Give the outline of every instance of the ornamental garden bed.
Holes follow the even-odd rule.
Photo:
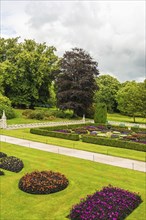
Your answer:
[[[92,143],[102,145],[117,147],[119,147],[136,150],[141,151],[146,151],[146,129],[132,128],[129,129],[125,127],[110,126],[108,125],[88,124],[84,124],[86,125],[74,125],[62,126],[50,127],[38,128],[30,129],[30,133],[37,134],[47,136],[62,138],[72,140],[77,140],[75,141],[81,140],[84,142]]]
[[[80,203],[75,205],[70,212],[68,218],[72,220],[101,220],[123,220],[130,214],[131,214],[133,210],[139,206],[142,201],[141,197],[138,194],[127,191],[123,189],[118,188],[111,186],[107,186],[109,187],[105,187],[100,191],[95,192],[93,195],[88,195],[85,199],[81,199]]]
[[[23,169],[24,165],[22,161],[22,160],[19,159],[19,158],[12,156],[8,156],[2,152],[0,152],[0,168],[10,171],[18,173],[19,172]]]
[[[19,187],[19,189],[25,192],[32,194],[48,194],[58,192],[65,189],[68,186],[69,182],[67,178],[62,174],[58,172],[48,171],[44,171],[38,172],[40,171],[35,171],[31,173],[28,173],[20,179],[18,187]]]

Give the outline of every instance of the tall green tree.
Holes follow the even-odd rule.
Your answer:
[[[86,113],[86,109],[92,105],[93,99],[94,94],[97,89],[96,81],[95,80],[95,76],[98,76],[99,72],[97,68],[98,67],[98,63],[92,59],[90,55],[82,49],[76,48],[75,48],[70,51],[65,52],[61,61],[61,70],[56,79],[57,97],[57,104],[59,108],[63,110],[68,109],[73,110],[75,114],[80,116]]]
[[[122,114],[123,113],[126,114],[130,116],[133,116],[133,120],[135,123],[135,117],[137,114],[143,116],[144,116],[146,112],[144,104],[145,106],[146,102],[146,91],[145,84],[134,82],[136,81],[130,81],[132,82],[128,82],[118,91],[116,99],[117,99],[118,104],[118,108]]]
[[[96,80],[97,84],[99,88],[99,89],[96,93],[94,99],[96,103],[105,103],[107,107],[107,111],[110,113],[118,111],[117,110],[117,105],[116,96],[118,91],[120,87],[120,82],[115,78],[109,75],[100,75]]]
[[[37,43],[33,40],[26,40],[22,43],[18,43],[18,38],[13,39],[1,39],[1,43],[3,46],[2,54],[3,53],[2,57],[0,64],[0,69],[1,73],[0,78],[2,77],[2,86],[4,91],[4,95],[5,95],[11,99],[13,106],[24,107],[28,107],[32,108],[36,105],[43,104],[47,102],[50,96],[49,91],[49,87],[50,87],[55,74],[59,67],[58,64],[58,58],[55,54],[56,49],[53,47],[49,47],[44,43],[41,44]]]

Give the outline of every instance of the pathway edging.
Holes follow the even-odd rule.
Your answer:
[[[2,135],[0,135],[0,141],[18,145],[20,146],[32,148],[50,152],[78,158],[92,161],[110,165],[139,171],[144,172],[146,172],[146,162],[139,161],[135,160],[117,157],[112,156],[108,155],[105,155],[97,153],[80,150],[67,148],[43,143],[32,141],[27,140],[13,137]]]

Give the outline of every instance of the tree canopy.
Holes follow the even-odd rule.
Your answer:
[[[97,68],[98,67],[98,63],[92,59],[90,55],[82,49],[76,48],[75,48],[70,51],[65,52],[61,61],[61,68],[60,72],[57,76],[56,80],[57,96],[57,104],[59,108],[63,110],[68,109],[73,110],[75,114],[80,116],[86,113],[86,109],[92,104],[94,94],[97,89],[96,80],[95,82],[95,77],[98,76],[99,72]]]
[[[146,91],[145,82],[143,83],[136,83],[135,81],[131,81],[124,84],[124,86],[120,88],[118,92],[116,97],[118,104],[118,108],[122,114],[123,113],[126,114],[130,116],[134,116],[133,117],[135,123],[135,116],[138,114],[142,115],[140,116],[145,116],[146,114],[145,106],[146,104]]]
[[[99,90],[96,92],[95,97],[94,99],[96,103],[105,103],[107,107],[108,112],[112,113],[117,111],[117,104],[116,95],[120,87],[120,82],[115,78],[109,75],[100,75],[96,80],[98,87],[99,85]]]
[[[5,95],[10,98],[13,106],[22,107],[33,107],[41,103],[46,103],[50,96],[49,91],[49,85],[50,87],[55,73],[59,68],[58,63],[58,58],[54,52],[56,51],[55,47],[49,47],[44,43],[37,43],[33,40],[26,40],[22,43],[18,43],[19,38],[5,39],[1,38],[0,41],[1,48],[0,65],[0,79],[1,91]]]

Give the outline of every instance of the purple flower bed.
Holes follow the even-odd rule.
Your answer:
[[[104,187],[101,191],[98,191],[92,195],[88,195],[85,199],[81,199],[81,202],[73,207],[70,213],[69,218],[72,220],[123,220],[136,208],[137,208],[142,201],[141,197],[137,194],[136,193],[132,193],[123,189],[113,187],[109,185],[108,187]]]

